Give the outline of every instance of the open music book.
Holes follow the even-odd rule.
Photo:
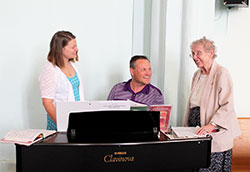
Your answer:
[[[198,126],[195,127],[173,127],[171,128],[173,133],[179,138],[193,138],[202,137],[206,137],[210,134],[200,135],[195,134],[196,132],[200,127]]]
[[[0,141],[0,142],[5,143],[14,143],[22,145],[24,145],[28,146],[33,144],[47,137],[56,133],[56,131],[55,130],[51,130],[35,129],[25,129],[23,130],[12,130],[7,133]]]

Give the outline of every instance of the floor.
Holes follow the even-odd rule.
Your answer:
[[[234,166],[234,168],[232,168],[232,172],[250,172],[250,166]]]
[[[238,118],[241,130],[242,133],[240,137],[237,138],[234,142],[233,152],[232,165],[232,172],[250,172],[250,118]]]

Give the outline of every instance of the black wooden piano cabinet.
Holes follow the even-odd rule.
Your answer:
[[[211,137],[169,140],[160,130],[159,125],[160,112],[136,111],[111,111],[109,112],[95,112],[71,113],[69,117],[69,123],[67,132],[58,132],[54,135],[38,143],[36,143],[28,147],[16,144],[16,171],[19,172],[108,172],[173,172],[179,171],[180,172],[191,171],[196,168],[208,167],[210,165],[211,143]]]
[[[194,168],[208,167],[210,163],[211,142],[211,138],[183,139],[185,140],[168,140],[163,136],[157,141],[118,143],[70,143],[68,142],[66,133],[57,133],[57,134],[39,143],[37,143],[28,147],[20,145],[16,145],[16,162],[17,172],[79,172],[90,171],[99,172],[103,171],[112,172],[122,172],[149,171],[188,171]]]

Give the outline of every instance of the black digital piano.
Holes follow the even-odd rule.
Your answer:
[[[160,131],[159,122],[160,116],[160,112],[140,111],[98,111],[94,112],[87,112],[71,113],[69,117],[68,132],[57,132],[56,134],[30,146],[25,146],[16,144],[16,172],[101,172],[103,171],[112,172],[190,172],[194,169],[209,167],[210,163],[211,145],[211,137],[184,139],[169,139],[165,134]]]

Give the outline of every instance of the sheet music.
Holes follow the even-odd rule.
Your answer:
[[[201,127],[197,126],[195,127],[172,127],[172,130],[178,137],[183,138],[189,138],[202,137],[206,137],[206,135],[196,135],[195,132]]]
[[[148,107],[146,106],[148,105],[140,103],[132,101],[133,100],[128,100],[126,101],[130,102],[130,106],[139,107],[146,107],[144,106]]]
[[[130,102],[128,101],[84,101],[82,102],[57,102],[56,104],[57,124],[57,130],[63,132],[67,131],[69,114],[71,112],[80,112],[95,111],[114,110],[130,110]]]
[[[7,143],[15,143],[24,145],[28,146],[42,139],[55,133],[57,132],[53,130],[35,129],[24,129],[22,130],[10,130],[0,141],[0,142]]]

